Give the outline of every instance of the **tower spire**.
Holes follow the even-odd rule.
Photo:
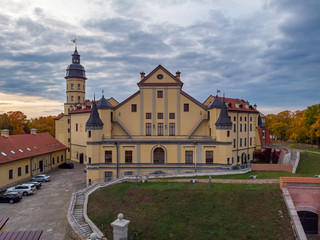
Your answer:
[[[75,35],[75,38],[70,41],[73,42],[75,45],[75,50],[77,50],[77,39]]]

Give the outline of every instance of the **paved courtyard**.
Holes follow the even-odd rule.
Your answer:
[[[76,163],[74,169],[57,169],[47,174],[51,176],[51,182],[43,183],[41,188],[32,195],[24,197],[21,202],[14,204],[8,204],[0,203],[0,217],[9,217],[9,221],[7,223],[7,231],[22,230],[44,230],[41,239],[48,240],[63,240],[66,234],[65,230],[67,219],[67,212],[72,194],[76,186],[79,186],[85,183],[85,174],[83,171],[84,165]]]

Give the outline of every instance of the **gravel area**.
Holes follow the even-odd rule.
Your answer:
[[[51,181],[42,184],[42,187],[32,195],[23,197],[23,198],[19,203],[12,204],[0,203],[0,217],[9,217],[9,221],[7,223],[7,231],[28,230],[44,230],[41,239],[48,240],[63,240],[66,234],[65,230],[67,219],[67,212],[70,202],[72,193],[76,187],[85,183],[85,174],[83,171],[84,165],[76,163],[74,169],[57,169],[46,174],[51,176]]]

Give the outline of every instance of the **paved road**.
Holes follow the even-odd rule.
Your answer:
[[[84,165],[75,163],[75,169],[57,169],[47,174],[51,176],[51,182],[43,183],[41,188],[32,195],[24,197],[21,202],[13,204],[0,204],[0,217],[9,217],[9,221],[7,223],[7,231],[22,230],[44,230],[41,239],[46,240],[63,240],[66,233],[65,229],[67,220],[66,219],[71,196],[75,187],[85,183],[85,174],[83,170]]]

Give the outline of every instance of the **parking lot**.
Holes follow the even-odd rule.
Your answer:
[[[71,197],[75,187],[85,184],[85,174],[83,171],[84,165],[76,163],[74,169],[57,169],[46,174],[51,176],[50,182],[42,183],[42,187],[33,194],[34,195],[25,196],[20,202],[12,204],[6,203],[0,203],[0,217],[9,217],[9,221],[7,223],[7,231],[28,230],[44,230],[41,239],[48,240],[63,240],[67,232],[65,232],[67,212]]]

